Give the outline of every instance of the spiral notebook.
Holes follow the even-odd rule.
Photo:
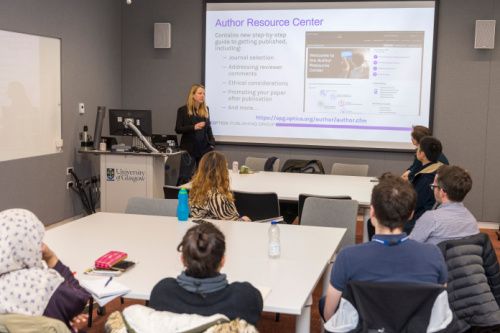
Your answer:
[[[96,298],[103,298],[113,296],[117,297],[129,293],[130,289],[115,279],[106,277],[101,278],[80,280],[80,285],[92,294]]]

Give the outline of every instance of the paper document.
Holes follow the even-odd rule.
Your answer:
[[[117,279],[113,279],[108,283],[109,278],[105,277],[106,278],[80,280],[80,285],[91,293],[94,297],[99,298],[103,298],[111,296],[120,296],[129,293],[130,289],[116,280]]]

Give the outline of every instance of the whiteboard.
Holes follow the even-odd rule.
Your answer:
[[[60,151],[62,145],[61,134],[61,43],[60,39],[0,30],[0,161],[10,160],[56,153]]]

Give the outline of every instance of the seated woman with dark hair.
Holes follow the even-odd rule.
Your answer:
[[[75,332],[85,327],[87,322],[87,315],[81,314],[89,300],[90,296],[79,284],[71,272],[43,242],[44,232],[44,226],[33,213],[23,209],[11,209],[0,212],[0,254],[0,314],[20,314],[38,316],[42,315],[61,320]]]
[[[231,319],[241,318],[254,325],[259,320],[263,305],[262,297],[259,291],[248,282],[234,282],[229,284],[225,274],[220,273],[225,261],[225,237],[217,227],[210,223],[206,222],[190,228],[184,236],[178,247],[185,270],[176,278],[166,278],[157,283],[151,293],[149,305],[155,310],[204,315],[222,314]]]
[[[200,219],[239,220],[251,221],[248,217],[244,216],[240,217],[235,205],[233,195],[230,190],[229,185],[229,176],[227,162],[225,156],[218,152],[213,151],[205,154],[201,159],[197,170],[192,180],[189,196],[189,201],[191,209],[191,214],[193,218]]]

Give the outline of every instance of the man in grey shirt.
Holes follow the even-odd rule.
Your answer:
[[[433,184],[430,185],[433,190],[436,201],[439,205],[436,209],[427,211],[416,221],[415,226],[409,237],[414,240],[425,243],[437,244],[443,241],[461,238],[479,233],[479,229],[476,219],[464,205],[462,201],[470,190],[472,186],[472,180],[469,173],[461,167],[442,165],[437,172]]]

